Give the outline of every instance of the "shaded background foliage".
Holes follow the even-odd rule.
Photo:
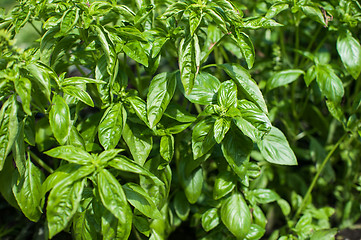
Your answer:
[[[258,239],[262,236],[271,239],[331,239],[337,230],[353,226],[361,216],[360,123],[361,84],[360,80],[361,60],[360,33],[361,7],[357,0],[327,1],[295,1],[267,0],[262,1],[232,1],[234,7],[241,15],[226,11],[220,17],[199,19],[203,2],[183,1],[168,8],[174,1],[119,1],[118,5],[130,8],[113,8],[117,1],[89,2],[93,13],[80,15],[87,4],[81,1],[64,1],[38,7],[34,4],[48,1],[23,1],[8,20],[3,12],[1,16],[1,31],[2,52],[10,50],[9,59],[1,60],[1,100],[4,111],[18,111],[19,122],[9,119],[23,131],[29,131],[27,118],[35,122],[35,139],[25,139],[30,157],[14,156],[24,139],[16,140],[10,157],[14,157],[20,176],[27,171],[38,177],[47,190],[57,186],[48,176],[63,165],[81,164],[85,175],[92,172],[96,161],[106,162],[108,170],[100,170],[71,187],[84,189],[82,199],[66,196],[81,205],[76,213],[71,211],[72,221],[64,220],[61,226],[49,217],[51,201],[56,205],[56,191],[33,201],[42,206],[47,203],[46,217],[38,210],[27,211],[20,207],[29,221],[1,199],[1,210],[10,217],[0,224],[2,237],[24,239],[58,234],[53,239],[71,237],[82,239],[108,231],[108,237],[121,236],[125,228],[116,230],[124,216],[107,205],[104,196],[113,197],[97,185],[114,186],[117,201],[124,196],[113,179],[122,185],[133,212],[133,229],[130,237],[160,239],[175,236],[190,228],[195,239],[228,239],[234,235],[240,238]],[[14,169],[8,159],[4,166],[8,171],[1,173],[3,198],[16,207],[21,190],[9,189]],[[243,85],[252,76],[263,94],[267,107],[249,97]],[[289,167],[272,164],[293,163],[291,152],[267,154],[270,145],[278,149],[289,144],[297,156],[298,166]],[[97,206],[104,212],[96,230],[79,223],[81,218],[97,215]],[[21,107],[4,107],[6,101],[16,95],[21,98]],[[233,106],[253,123],[247,127],[231,110]],[[60,152],[80,152],[79,147],[86,150],[80,158],[64,156]],[[181,111],[174,103],[181,103],[189,112],[177,115],[170,110]],[[94,159],[85,152],[111,154]],[[232,165],[234,159],[247,159],[239,167]],[[125,200],[118,202],[126,213],[130,208]],[[163,190],[153,181],[158,178],[167,185]],[[159,213],[144,208],[146,204],[158,207]],[[139,166],[133,175],[124,166]],[[78,149],[54,148],[60,145],[73,145]],[[227,1],[213,1],[225,10]],[[130,199],[142,198],[144,205],[140,206]],[[241,156],[231,152],[242,145]],[[161,107],[155,102],[142,100],[161,99]],[[32,134],[18,132],[13,134],[28,137]],[[79,166],[62,171],[77,172]],[[69,118],[59,122],[58,114]],[[59,195],[65,194],[58,182]],[[106,116],[117,121],[104,122]],[[226,217],[237,216],[234,223]],[[11,65],[12,58],[22,60]],[[249,138],[239,138],[241,131]],[[126,149],[121,154],[113,148]],[[183,16],[184,5],[190,6]],[[35,98],[34,90],[43,95]],[[271,123],[282,131],[271,129]],[[112,87],[100,81],[112,82]],[[5,72],[6,65],[13,71]],[[246,227],[239,228],[240,220]],[[17,42],[11,44],[14,34]],[[86,207],[92,201],[92,209]],[[239,206],[235,211],[230,206]]]

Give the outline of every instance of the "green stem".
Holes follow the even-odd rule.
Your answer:
[[[293,219],[294,221],[298,218],[306,204],[311,195],[311,193],[316,184],[317,181],[324,168],[331,157],[336,150],[343,141],[345,137],[346,137],[348,133],[345,133],[338,141],[334,146],[330,152],[328,154],[323,161],[314,178],[310,186],[309,187],[307,192],[304,198]]]
[[[33,21],[29,21],[29,22],[31,25],[40,36],[42,36],[42,34],[35,26],[32,22]]]
[[[320,25],[317,30],[313,36],[307,47],[306,52],[310,52],[312,47],[318,36],[322,28]],[[303,66],[306,60],[307,59],[303,56],[302,60],[300,64],[300,66]]]
[[[295,32],[295,49],[298,50],[299,48],[299,27],[297,24]],[[294,65],[295,69],[298,65],[299,61],[299,55],[298,51],[295,51]]]
[[[33,158],[31,159],[34,159],[37,164],[43,168],[48,172],[50,173],[50,174],[54,172],[54,170],[43,161],[36,155],[30,150],[27,151],[29,152],[31,157]]]

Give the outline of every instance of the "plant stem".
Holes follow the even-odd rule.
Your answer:
[[[302,211],[305,206],[306,202],[307,202],[311,195],[311,193],[319,177],[327,163],[333,154],[339,146],[343,141],[345,137],[346,137],[348,133],[345,133],[338,141],[333,147],[323,161],[312,182],[308,189],[308,190],[304,198],[293,219],[294,221],[298,218]]]
[[[29,22],[31,25],[40,36],[42,36],[42,34],[35,26],[32,22],[33,21],[29,21]]]
[[[43,168],[48,172],[50,173],[50,174],[54,172],[54,170],[43,161],[36,155],[30,150],[27,151],[31,154],[30,155],[32,158],[33,159]]]

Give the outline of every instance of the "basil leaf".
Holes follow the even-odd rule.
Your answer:
[[[265,159],[269,162],[277,164],[286,165],[297,165],[297,161],[296,157],[291,149],[287,140],[283,133],[278,129],[276,127],[272,127],[270,132],[263,138],[263,140],[257,143],[261,153]]]
[[[352,35],[348,30],[346,33],[343,33],[338,36],[337,41],[337,50],[346,69],[351,75],[356,81],[359,75],[360,75],[361,69],[361,48],[360,44]]]
[[[174,137],[171,135],[161,136],[160,149],[160,153],[163,159],[164,159],[168,162],[170,162],[172,160],[174,153]]]
[[[256,224],[251,224],[249,232],[246,236],[246,239],[249,240],[256,240],[261,239],[263,235],[264,235],[266,230],[262,227]]]
[[[84,180],[71,183],[67,182],[63,184],[57,185],[53,188],[49,195],[48,199],[47,208],[47,218],[49,233],[49,238],[51,238],[64,229],[68,224],[78,209],[81,199],[82,193],[86,180],[85,178]]]
[[[62,88],[64,92],[65,93],[70,95],[78,99],[84,103],[92,107],[94,107],[94,104],[92,99],[88,93],[82,88],[78,86],[78,87],[70,85],[69,85]]]
[[[226,118],[221,117],[217,118],[214,124],[214,138],[215,140],[218,144],[221,143],[229,129],[230,129],[231,125],[231,121],[227,118]]]
[[[233,118],[233,121],[238,128],[247,136],[252,139],[253,142],[257,142],[261,141],[264,136],[270,131],[272,126],[270,121],[266,114],[261,110],[253,103],[244,99],[238,101],[238,108],[241,114]]]
[[[123,46],[123,50],[127,56],[128,56],[137,62],[145,66],[146,67],[148,67],[148,57],[145,51],[141,45],[140,42],[136,41],[130,41]]]
[[[96,225],[98,224],[96,221],[93,211],[92,203],[89,204],[89,205],[84,211],[76,213],[73,218],[73,226],[74,236],[75,240],[96,239],[97,237],[97,232]]]
[[[227,110],[232,107],[237,107],[237,88],[233,81],[229,80],[230,81],[226,81],[221,84],[218,90],[217,99],[218,104],[222,107],[223,107]]]
[[[123,138],[129,148],[130,151],[136,163],[137,163],[142,166],[143,166],[149,155],[152,149],[153,142],[153,138],[150,136],[145,135],[142,133],[146,130],[145,126],[133,123],[127,123],[124,125],[123,134]]]
[[[203,182],[203,171],[201,167],[199,167],[191,172],[188,176],[188,174],[184,176],[184,178],[182,182],[185,192],[185,194],[189,202],[192,204],[196,203],[202,192]]]
[[[185,94],[185,96],[190,102],[204,105],[215,104],[216,102],[216,98],[218,89],[221,84],[219,80],[216,77],[209,73],[205,72],[200,72],[195,78],[193,87],[190,93],[189,94]]]
[[[179,50],[179,70],[180,68],[181,79],[186,95],[190,94],[193,88],[194,82],[199,70],[199,65],[197,65],[197,48],[199,48],[199,44],[197,47],[198,42],[198,38],[196,41],[196,34],[195,36],[194,34],[195,38],[190,37],[186,39],[182,39],[180,43]]]
[[[268,90],[271,90],[278,87],[286,85],[298,79],[301,74],[305,74],[305,72],[299,69],[290,69],[282,71],[281,71],[274,74],[267,82],[267,86]]]
[[[248,72],[242,67],[240,65],[232,63],[233,64],[227,64],[217,65],[221,68],[233,79],[244,94],[251,100],[255,103],[256,103],[259,108],[266,113],[268,113],[267,107],[265,101],[261,92],[259,88]]]
[[[164,183],[158,179],[155,175],[145,168],[130,160],[123,156],[118,156],[110,161],[109,164],[112,167],[122,171],[130,172],[135,173],[148,177],[157,185],[164,185]]]
[[[133,183],[128,183],[123,186],[128,202],[132,205],[138,210],[146,216],[153,219],[160,218],[161,218],[161,214],[157,208],[151,197],[145,191],[145,190],[138,185]]]
[[[117,218],[119,222],[118,224],[121,225],[121,232],[119,238],[123,239],[127,239],[130,234],[131,230],[132,222],[132,212],[127,202],[127,199],[122,187],[112,174],[107,170],[103,169],[98,172],[97,177],[97,182],[99,194],[102,202],[107,210],[108,210]]]
[[[235,192],[222,203],[221,212],[221,219],[224,224],[232,234],[236,237],[241,239],[245,238],[250,230],[251,224],[251,215],[250,210],[243,197],[241,193]]]
[[[102,119],[100,121],[98,128],[98,135],[99,141],[103,147],[107,150],[108,149],[112,149],[116,147],[121,137],[124,126],[127,118],[127,114],[121,102],[109,106],[103,115]]]
[[[91,163],[93,160],[93,158],[89,153],[82,149],[69,145],[65,146],[61,146],[57,147],[45,152],[45,154],[54,158],[58,158],[63,159],[69,162],[78,164],[82,165],[86,165]]]
[[[331,66],[327,65],[322,65],[320,64],[316,66],[316,73],[317,71],[316,79],[321,91],[326,98],[334,102],[340,102],[344,94],[344,90],[342,81],[341,80],[334,72],[334,71]]]
[[[220,218],[218,214],[218,209],[216,208],[212,208],[203,213],[202,216],[201,221],[203,229],[208,232],[218,226],[220,222]]]
[[[216,141],[214,138],[214,134],[213,130],[214,126],[214,121],[216,121],[212,118],[206,118],[195,125],[195,126],[192,133],[192,147],[194,159],[200,158],[201,157],[205,154],[215,145]]]
[[[239,177],[244,178],[245,174],[245,170],[242,163],[249,161],[250,154],[253,148],[253,144],[251,140],[240,132],[235,130],[230,130],[222,142],[221,146],[223,154],[231,168]]]
[[[30,107],[31,99],[31,82],[29,79],[22,77],[18,78],[15,79],[15,84],[14,84],[16,92],[17,92],[20,97],[22,102],[22,106],[24,111],[27,115],[31,116],[32,114]]]
[[[54,95],[53,97],[52,106],[49,115],[49,122],[54,136],[58,142],[63,146],[66,142],[70,133],[71,126],[70,111],[68,106],[65,101],[62,97],[58,95]]]
[[[0,171],[1,171],[4,165],[6,157],[10,153],[11,149],[16,137],[18,129],[17,128],[18,123],[17,116],[17,106],[14,97],[10,97],[3,105],[0,111],[0,167]]]
[[[174,73],[166,73],[166,72],[157,75],[153,78],[149,87],[149,91],[147,95],[147,110],[148,110],[147,114],[150,126],[152,128],[159,122],[163,114],[171,100],[175,91],[176,85],[176,79]]]
[[[186,220],[190,212],[190,206],[188,201],[184,193],[182,192],[177,192],[175,196],[174,197],[173,205],[176,213],[179,218],[184,221]]]
[[[41,205],[41,188],[38,186],[41,186],[44,180],[44,176],[42,172],[32,163],[29,156],[26,162],[24,175],[18,179],[18,184],[13,186],[13,192],[16,199],[20,208],[26,217],[32,221],[37,222],[40,218],[42,213],[41,210],[42,206]]]
[[[234,176],[231,172],[227,171],[221,171],[216,177],[213,190],[213,197],[216,201],[217,200],[225,196],[229,193],[235,188],[236,184],[236,180]]]

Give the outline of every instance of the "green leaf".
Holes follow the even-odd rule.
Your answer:
[[[134,110],[137,116],[147,125],[149,125],[149,122],[147,116],[147,105],[145,101],[139,97],[137,96],[131,96],[127,98],[127,100],[130,104]]]
[[[76,10],[74,9],[69,9],[66,11],[64,13],[61,20],[60,27],[60,32],[64,34],[72,30],[73,28],[76,24],[79,18],[79,8],[76,8]]]
[[[80,77],[79,76],[75,77],[65,78],[61,83],[63,87],[65,86],[72,85],[76,86],[76,85],[89,83],[100,84],[105,84],[107,83],[101,80],[94,79],[85,77]]]
[[[215,120],[212,118],[207,118],[197,123],[194,128],[192,134],[192,147],[194,159],[200,158],[201,157],[205,154],[215,145],[216,141],[214,138],[214,131],[213,133],[214,124]]]
[[[130,172],[145,176],[151,179],[155,185],[163,185],[164,183],[158,179],[155,175],[145,168],[130,160],[123,156],[118,156],[110,161],[109,164],[112,167],[122,171]]]
[[[161,218],[161,213],[160,213],[152,199],[145,190],[138,185],[133,183],[128,183],[124,185],[123,184],[123,188],[127,198],[128,202],[138,210],[146,216],[153,219],[160,218]]]
[[[91,163],[93,159],[93,158],[89,153],[82,149],[71,145],[67,145],[65,146],[61,146],[57,147],[45,152],[44,153],[54,158],[58,158],[63,159],[69,162],[78,164],[82,165],[86,165]]]
[[[266,230],[266,229],[256,224],[251,224],[251,226],[249,232],[246,236],[246,239],[249,240],[257,240],[261,239],[264,234],[265,234]]]
[[[312,235],[310,240],[328,240],[335,239],[335,235],[337,234],[337,229],[335,228],[331,228],[333,229],[323,229],[315,231]]]
[[[289,5],[285,3],[279,2],[281,3],[277,3],[277,2],[272,5],[271,6],[268,10],[265,16],[267,18],[273,18],[281,12],[288,9],[289,7]]]
[[[208,232],[218,226],[220,221],[220,218],[218,214],[218,209],[216,208],[212,208],[210,209],[209,209],[204,213],[202,215],[201,221],[203,229]]]
[[[16,92],[20,97],[22,102],[22,106],[24,111],[27,115],[31,116],[32,114],[30,107],[31,99],[31,82],[29,79],[22,77],[15,79],[15,84],[14,84]]]
[[[231,125],[231,123],[230,119],[221,117],[220,117],[218,118],[217,118],[214,124],[214,138],[215,140],[218,144],[221,143],[229,129],[230,129]]]
[[[327,26],[326,22],[325,21],[324,17],[320,8],[316,6],[311,5],[307,5],[305,6],[301,6],[301,8],[305,15],[309,17],[311,19],[320,23],[325,26]]]
[[[241,114],[233,118],[235,125],[247,136],[252,139],[253,142],[257,142],[261,141],[264,136],[270,131],[272,126],[270,121],[266,114],[253,103],[244,99],[238,101],[238,108]]]
[[[255,52],[253,44],[248,35],[243,32],[237,30],[235,31],[236,35],[236,38],[232,38],[235,40],[239,47],[241,51],[243,56],[245,59],[247,63],[248,69],[250,69],[253,67],[255,56]]]
[[[127,239],[130,235],[132,224],[132,212],[128,203],[127,204],[127,199],[122,187],[117,180],[108,170],[103,169],[98,172],[97,177],[98,190],[101,200],[105,207],[107,209],[119,220],[118,224],[122,226],[122,231],[119,237],[121,239]]]
[[[26,217],[32,221],[36,222],[40,219],[41,215],[41,207],[42,209],[41,202],[41,188],[38,186],[41,186],[44,179],[44,175],[31,161],[29,157],[26,162],[26,167],[23,177],[21,175],[17,185],[14,185],[13,190],[14,195],[17,201],[20,208]]]
[[[94,104],[92,99],[88,93],[83,89],[80,87],[78,87],[70,85],[62,88],[62,89],[65,93],[70,95],[78,99],[84,103],[92,107],[94,107]]]
[[[48,72],[42,65],[38,64],[32,64],[34,63],[30,64],[26,67],[26,68],[35,79],[36,81],[36,83],[40,88],[49,101],[50,101],[51,90],[50,77]]]
[[[153,78],[150,84],[149,89],[147,96],[147,110],[148,118],[151,129],[159,122],[163,114],[171,100],[175,91],[176,85],[176,81],[175,74],[173,73],[164,72],[164,73],[159,74]]]
[[[122,149],[108,149],[110,150],[106,150],[100,153],[96,158],[101,164],[104,164],[115,158],[120,152],[125,151]]]
[[[136,229],[143,234],[148,237],[149,237],[150,233],[150,224],[147,218],[142,216],[133,215],[133,223]]]
[[[132,26],[123,26],[115,28],[117,35],[126,40],[136,40],[140,41],[147,42],[147,40],[143,35],[143,33],[139,31],[136,27]]]
[[[189,14],[189,19],[190,33],[192,37],[196,31],[202,20],[203,14],[196,8],[194,8]]]
[[[24,132],[24,120],[18,123],[17,136],[13,144],[12,149],[12,153],[13,159],[15,162],[16,167],[20,175],[20,176],[24,176],[24,175],[26,168],[26,160],[25,151]]]
[[[334,102],[340,102],[344,94],[344,90],[342,81],[341,80],[334,72],[334,71],[331,66],[327,65],[322,65],[320,64],[316,66],[316,79],[322,93],[326,98]]]
[[[49,122],[54,136],[58,142],[63,146],[66,142],[70,133],[72,123],[71,122],[70,115],[70,111],[68,106],[65,101],[62,97],[58,95],[54,95],[53,97],[52,106],[49,115]]]
[[[137,163],[142,166],[143,166],[150,153],[152,149],[153,141],[151,136],[144,135],[143,133],[146,129],[146,127],[145,126],[133,123],[128,123],[124,125],[123,134],[123,138],[129,148],[132,155],[136,163]]]
[[[77,181],[73,183],[66,182],[63,184],[56,185],[49,194],[46,212],[49,232],[49,238],[51,238],[64,229],[65,229],[78,209],[81,199],[82,193],[86,180],[85,178],[83,181]]]
[[[120,102],[113,105],[109,106],[103,115],[102,119],[100,121],[98,128],[98,135],[99,141],[103,147],[107,150],[108,149],[112,149],[116,147],[121,137],[124,126],[126,121],[127,115],[122,103]]]
[[[277,203],[281,209],[282,212],[284,216],[288,216],[290,214],[291,210],[291,208],[289,204],[286,200],[282,199],[278,199],[277,202]]]
[[[249,161],[250,154],[253,148],[253,144],[251,140],[247,137],[238,131],[231,129],[225,137],[222,142],[221,147],[223,154],[228,163],[232,169],[239,177],[244,178],[245,174],[245,170],[243,166],[242,166],[245,162]]]
[[[171,135],[161,136],[160,147],[160,154],[164,160],[165,159],[168,163],[169,162],[172,160],[174,153],[174,137]]]
[[[196,35],[193,36],[195,37],[190,37],[186,39],[182,39],[179,46],[179,66],[181,77],[181,79],[186,95],[190,94],[193,88],[194,82],[199,70],[199,63],[197,66],[197,50],[199,47],[198,39]]]
[[[267,82],[267,86],[268,90],[271,90],[278,87],[286,85],[298,79],[301,74],[305,74],[305,72],[299,69],[290,69],[282,71],[281,71],[274,74]]]
[[[252,17],[243,22],[243,28],[255,30],[261,28],[271,28],[283,26],[283,25],[275,21],[275,20],[263,17]]]
[[[18,174],[17,170],[12,162],[10,157],[8,158],[7,158],[3,166],[2,172],[1,170],[0,173],[0,180],[1,184],[0,185],[0,189],[1,197],[8,203],[13,207],[19,210],[20,210],[20,208],[16,200],[13,191],[14,186],[15,188],[16,180],[14,176],[17,176]]]
[[[173,201],[175,211],[177,215],[182,221],[186,221],[190,212],[190,206],[188,201],[184,193],[178,191],[175,196],[174,199],[174,203]]]
[[[312,82],[316,77],[315,65],[312,65],[307,71],[304,77],[304,81],[305,81],[307,87],[309,87]]]
[[[263,228],[265,228],[267,223],[267,219],[262,210],[259,206],[255,205],[253,205],[252,208],[253,223],[254,223],[262,227]]]
[[[231,63],[232,64],[227,64],[217,65],[221,68],[234,80],[242,92],[246,95],[248,99],[253,101],[260,109],[266,113],[268,113],[267,107],[265,101],[261,92],[255,81],[253,80],[247,70],[237,64]]]
[[[254,196],[257,203],[261,204],[265,204],[270,203],[276,201],[280,199],[279,195],[275,192],[269,189],[256,189],[251,191],[253,196]]]
[[[250,210],[243,197],[241,193],[235,192],[228,198],[222,203],[221,212],[221,219],[224,224],[233,235],[240,239],[245,238],[249,231],[251,226],[251,215]]]
[[[92,173],[94,172],[95,168],[93,165],[89,165],[83,166],[77,164],[69,163],[71,164],[66,164],[61,166],[53,173],[48,176],[44,182],[41,187],[42,191],[42,196],[46,196],[44,195],[50,190],[59,185],[63,185],[64,186],[75,182],[86,177]]]
[[[73,226],[74,236],[75,240],[96,239],[97,237],[97,233],[96,226],[98,223],[96,222],[94,214],[92,210],[92,204],[89,204],[88,208],[81,212],[78,212],[74,215],[73,220]]]
[[[177,121],[183,123],[187,123],[196,121],[196,117],[195,117],[185,109],[181,106],[178,104],[176,104],[170,103],[164,113],[164,115]]]
[[[257,143],[261,153],[265,159],[269,162],[282,165],[297,165],[297,161],[296,157],[291,149],[287,140],[283,133],[276,127],[272,127],[271,131],[263,138],[263,140]]]
[[[202,192],[203,182],[203,171],[201,167],[200,167],[192,171],[190,175],[186,175],[184,180],[183,183],[182,182],[185,192],[185,194],[189,202],[192,204],[196,203]]]
[[[190,93],[185,95],[185,96],[189,101],[193,103],[205,105],[214,104],[216,103],[216,98],[218,89],[221,84],[219,80],[216,77],[209,73],[205,72],[200,72],[195,78],[193,87]]]
[[[148,67],[148,57],[144,49],[141,45],[139,41],[130,41],[123,46],[123,50],[127,56],[131,58],[137,62],[145,66],[146,67]]]
[[[337,41],[337,50],[346,69],[351,75],[356,81],[359,75],[360,75],[361,69],[361,48],[360,44],[352,35],[348,30],[346,33],[343,33],[338,36]]]
[[[299,234],[300,237],[304,238],[310,234],[314,229],[312,228],[314,228],[312,224],[312,215],[309,213],[307,213],[301,217],[298,221],[295,227],[294,231]]]
[[[217,200],[225,196],[229,193],[235,188],[236,184],[236,180],[234,176],[231,172],[227,171],[221,171],[216,177],[213,190],[213,197],[216,201]]]
[[[10,97],[2,106],[1,110],[0,111],[0,142],[0,171],[1,171],[5,162],[5,160],[7,156],[10,152],[16,138],[18,130],[17,110],[17,106],[16,101],[14,97]]]
[[[344,123],[346,122],[346,118],[344,114],[343,108],[342,108],[340,103],[336,103],[332,101],[326,100],[326,105],[329,111],[333,117],[339,121],[339,122]]]
[[[218,104],[222,107],[228,110],[229,108],[233,107],[237,107],[237,88],[233,81],[229,80],[229,81],[222,82],[218,90],[217,99]]]

